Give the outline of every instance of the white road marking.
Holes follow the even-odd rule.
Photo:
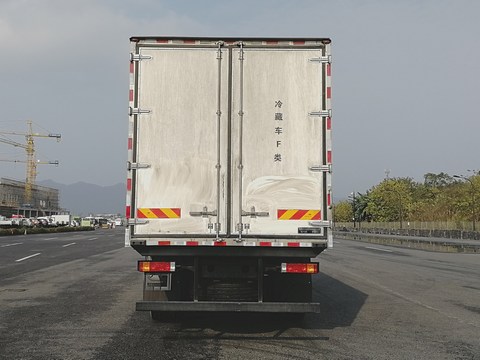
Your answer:
[[[1,246],[0,247],[4,248],[3,247],[17,246],[16,245],[24,244],[22,243],[14,243],[10,244],[6,244]]]
[[[394,251],[379,248],[371,247],[365,247],[366,249],[370,249],[380,251],[392,253]]]
[[[54,240],[58,238],[54,237],[51,237],[53,238],[48,238],[42,240]]]
[[[19,262],[20,262],[31,258],[37,256],[41,254],[42,253],[38,253],[31,255],[14,261]]]
[[[71,243],[61,246],[65,248],[66,247],[71,246],[77,244],[75,242],[73,243]]]
[[[99,237],[96,237],[88,239],[88,241],[91,241],[99,239],[97,238]]]

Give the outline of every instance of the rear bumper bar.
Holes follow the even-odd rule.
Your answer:
[[[267,312],[271,313],[275,312],[280,313],[320,313],[320,303],[295,303],[263,302],[221,302],[199,301],[195,302],[189,301],[141,301],[136,303],[136,311],[161,311],[170,312],[174,311],[181,312],[193,312],[197,311],[202,312],[212,312],[217,311],[222,312]]]
[[[236,257],[240,256],[259,257],[305,257],[314,258],[328,247],[326,243],[318,246],[308,247],[265,247],[233,246],[229,247],[199,246],[147,246],[143,242],[131,241],[131,247],[143,256],[185,256],[183,257],[194,256],[221,257]]]

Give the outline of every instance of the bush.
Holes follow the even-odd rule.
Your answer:
[[[22,235],[27,234],[31,234],[54,233],[71,232],[84,231],[92,231],[95,229],[92,227],[37,227],[31,228],[19,227],[21,228],[16,227],[18,228],[0,229],[0,236]]]

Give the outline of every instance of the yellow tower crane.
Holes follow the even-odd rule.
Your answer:
[[[27,203],[31,203],[32,197],[32,189],[34,184],[35,184],[37,172],[36,170],[37,164],[48,164],[59,165],[58,161],[42,162],[36,161],[35,154],[34,137],[55,138],[60,142],[61,136],[60,134],[46,134],[34,133],[32,129],[32,122],[27,120],[28,128],[28,133],[0,131],[0,135],[21,135],[26,137],[26,144],[16,142],[4,137],[0,137],[0,142],[6,143],[16,147],[20,147],[26,149],[27,161],[11,160],[3,160],[1,161],[20,162],[27,163],[25,189],[25,197],[24,201]]]

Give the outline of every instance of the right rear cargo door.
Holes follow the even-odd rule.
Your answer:
[[[305,237],[324,237],[323,227],[311,225],[322,221],[327,210],[327,187],[325,170],[328,162],[326,151],[325,118],[320,113],[326,105],[324,90],[324,67],[320,60],[323,55],[322,47],[276,46],[246,46],[233,48],[232,65],[232,193],[231,223],[232,233],[243,236]]]

